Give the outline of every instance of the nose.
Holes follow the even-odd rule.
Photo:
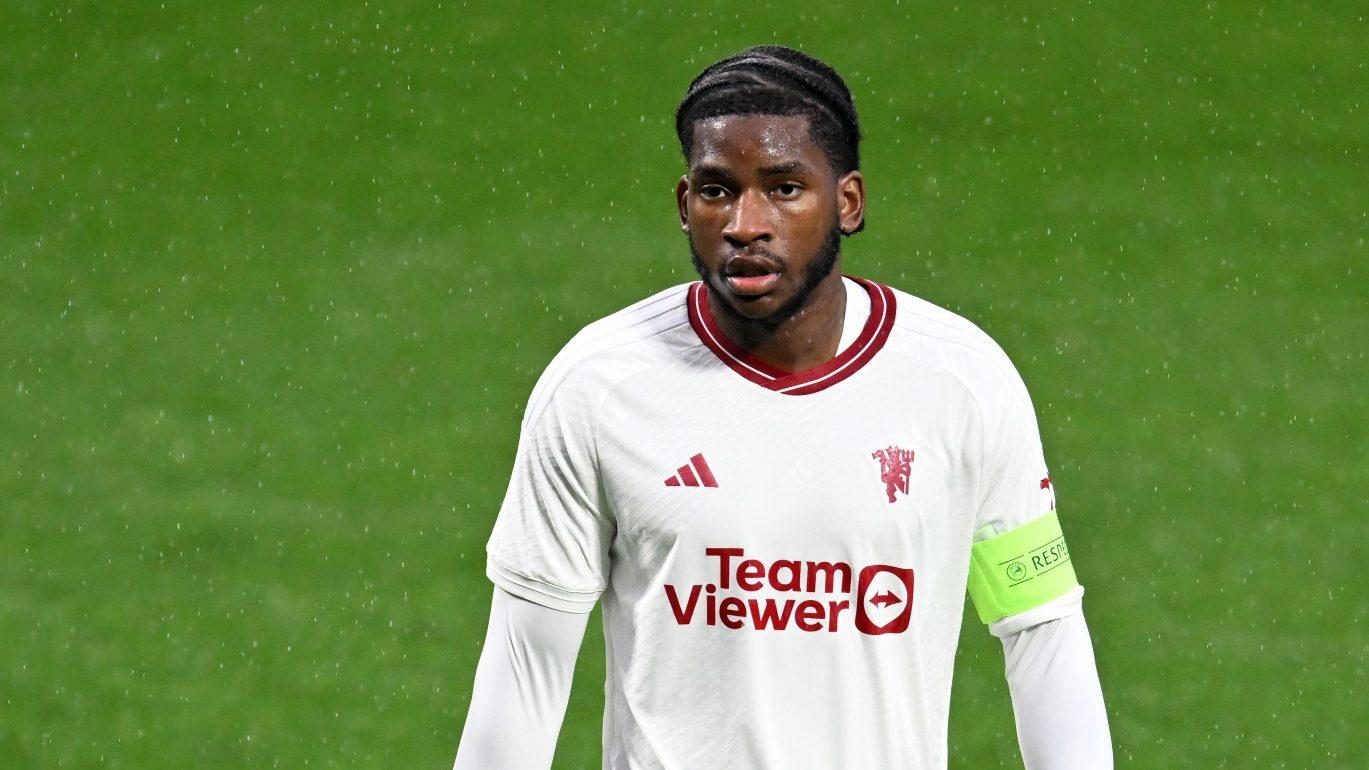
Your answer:
[[[727,223],[722,232],[723,237],[736,246],[744,246],[758,240],[769,240],[771,236],[771,226],[768,215],[767,203],[762,194],[746,190],[736,200]]]

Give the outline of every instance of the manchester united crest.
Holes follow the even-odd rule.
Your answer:
[[[872,453],[872,458],[880,461],[880,473],[881,480],[886,486],[886,493],[890,504],[895,502],[897,493],[908,494],[911,465],[914,460],[914,452],[891,445]]]

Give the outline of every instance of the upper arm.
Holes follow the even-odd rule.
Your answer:
[[[605,504],[595,443],[595,411],[598,393],[591,380],[573,371],[548,384],[549,368],[528,404],[508,488],[487,546],[487,574],[496,585],[521,598],[563,611],[589,612],[608,583],[609,548],[616,526]]]
[[[975,535],[971,551],[969,588],[980,617],[994,633],[1004,633],[1074,612],[1081,594],[1056,510],[1055,486],[1047,468],[1035,411],[1022,379],[1007,358],[998,352],[992,366],[985,366],[976,381],[983,431],[980,479],[974,525]]]

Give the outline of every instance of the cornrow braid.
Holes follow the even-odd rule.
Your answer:
[[[693,126],[696,121],[722,115],[802,115],[808,117],[811,136],[824,151],[834,171],[839,175],[859,168],[859,125],[851,93],[841,77],[828,65],[801,52],[783,46],[765,45],[750,48],[710,65],[692,81],[676,112],[676,131],[687,163],[690,157],[693,141]]]

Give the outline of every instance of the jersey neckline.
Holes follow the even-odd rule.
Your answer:
[[[742,377],[769,390],[788,395],[805,395],[823,390],[849,377],[869,362],[884,345],[893,327],[896,309],[895,296],[889,287],[859,277],[846,275],[866,290],[871,302],[870,314],[857,338],[834,358],[816,367],[799,372],[790,372],[760,360],[726,337],[716,324],[709,311],[707,286],[702,282],[691,283],[687,296],[687,304],[689,321],[700,340],[717,358]]]

